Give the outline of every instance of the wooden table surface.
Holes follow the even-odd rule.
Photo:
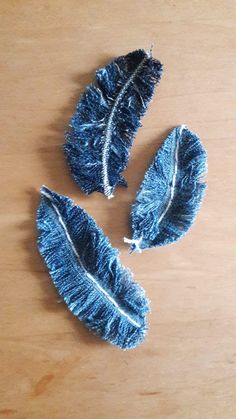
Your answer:
[[[235,170],[236,148],[235,90],[236,86],[236,2],[228,0],[173,1],[169,0],[95,0],[17,0],[1,0],[1,46],[1,199],[0,203],[1,251],[0,418],[21,419],[236,419],[236,286],[235,269],[236,183]],[[152,304],[149,333],[145,342],[135,350],[124,352],[96,338],[61,304],[36,246],[35,212],[38,205],[41,183],[73,198],[93,216],[111,239],[112,244],[120,249],[122,262],[134,272],[135,277],[146,290]],[[154,43],[154,55],[164,64],[165,73],[135,142],[126,176],[129,183],[128,190],[117,190],[115,199],[108,201],[99,193],[86,197],[71,179],[62,151],[63,135],[80,93],[93,78],[95,69],[108,63],[111,59],[140,47],[147,49]],[[128,215],[140,181],[156,150],[172,126],[184,123],[201,136],[209,155],[208,191],[195,225],[183,240],[171,246],[130,255],[121,238],[130,234]]]

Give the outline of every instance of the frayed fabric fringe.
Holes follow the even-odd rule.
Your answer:
[[[52,280],[60,295],[74,315],[80,319],[90,330],[103,339],[123,349],[134,348],[142,342],[147,332],[147,321],[146,317],[149,310],[149,304],[144,291],[138,283],[134,281],[131,272],[122,266],[119,258],[118,251],[112,247],[108,239],[90,216],[69,198],[58,194],[43,186],[41,192],[41,200],[37,214],[37,226],[39,231],[38,248],[49,270]]]
[[[131,217],[132,239],[125,239],[125,242],[130,244],[131,251],[141,252],[143,250],[148,248],[166,245],[176,241],[185,235],[194,222],[201,205],[202,200],[204,196],[206,185],[203,178],[207,170],[207,154],[198,136],[189,130],[184,124],[172,130],[158,151],[152,163],[146,173],[142,182],[131,211]]]
[[[96,71],[96,77],[97,85],[91,84],[87,87],[76,107],[76,110],[70,122],[70,130],[65,134],[66,142],[64,146],[64,150],[72,175],[85,194],[90,194],[95,191],[101,192],[109,199],[114,196],[114,191],[117,185],[128,186],[122,174],[128,163],[130,151],[136,132],[141,125],[140,120],[145,113],[148,105],[153,96],[156,84],[160,81],[162,74],[162,64],[157,60],[153,58],[151,54],[139,49],[128,54],[117,58],[105,67]]]

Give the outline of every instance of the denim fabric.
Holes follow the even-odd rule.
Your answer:
[[[125,239],[131,246],[131,250],[138,251],[148,248],[170,244],[178,240],[189,230],[195,219],[204,195],[206,185],[202,178],[207,170],[207,155],[198,136],[184,126],[180,126],[173,129],[158,151],[151,165],[145,174],[144,179],[137,194],[136,199],[131,211],[132,239]]]
[[[113,249],[108,239],[92,218],[81,208],[75,205],[71,199],[54,192],[43,186],[41,192],[41,200],[37,214],[37,226],[39,231],[38,248],[49,270],[53,283],[71,311],[91,330],[100,337],[123,349],[128,349],[137,346],[144,338],[147,330],[146,315],[149,309],[149,303],[142,288],[133,280],[131,272],[122,266],[120,262],[117,249]]]
[[[91,83],[86,89],[77,105],[76,110],[70,122],[70,131],[66,133],[66,142],[64,150],[71,172],[75,180],[87,195],[95,191],[104,193],[108,198],[112,197],[116,185],[127,186],[122,173],[127,166],[132,143],[137,130],[141,126],[140,119],[144,114],[153,95],[155,86],[160,80],[162,73],[162,65],[149,54],[140,49],[123,56],[119,57],[104,68],[99,69],[96,73],[97,86]]]

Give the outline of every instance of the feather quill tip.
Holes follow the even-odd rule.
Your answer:
[[[142,239],[142,237],[141,237],[138,239],[129,239],[125,237],[123,239],[124,243],[130,244],[130,253],[134,252],[141,253],[142,253],[142,248],[141,250],[140,246]]]
[[[112,199],[113,197],[114,199],[114,195],[112,194],[111,194],[107,196],[108,200]]]
[[[181,124],[179,127],[179,135],[182,135],[183,130],[188,129],[186,125],[185,124]]]

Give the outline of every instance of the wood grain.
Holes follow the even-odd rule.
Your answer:
[[[0,418],[21,419],[230,419],[236,418],[236,314],[235,245],[236,207],[235,167],[236,151],[235,91],[236,87],[236,4],[230,0],[187,1],[157,0],[130,1],[84,0],[2,0],[0,4],[1,16],[0,42],[1,46],[1,165],[0,169],[1,189],[0,214],[1,238],[1,299],[0,303],[1,331]],[[109,236],[114,246],[120,247],[122,262],[132,269],[136,278],[145,288],[152,302],[149,334],[145,343],[134,351],[122,352],[93,336],[60,304],[45,267],[36,249],[35,211],[39,201],[38,190],[42,183],[73,198],[93,216]],[[154,55],[164,63],[165,74],[137,137],[126,175],[130,188],[117,191],[115,199],[108,201],[98,193],[86,198],[70,177],[62,152],[63,133],[80,93],[93,77],[94,70],[114,57],[140,47],[148,48],[154,42]],[[195,225],[186,237],[175,245],[130,256],[121,239],[129,234],[128,215],[138,185],[157,148],[169,130],[183,122],[200,135],[209,154],[209,186],[205,202]]]

